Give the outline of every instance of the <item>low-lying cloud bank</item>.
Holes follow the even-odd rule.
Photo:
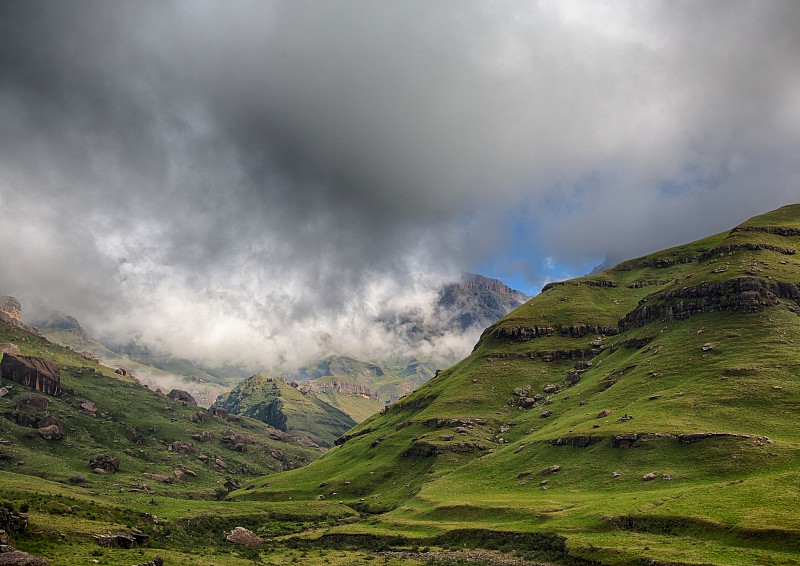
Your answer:
[[[37,303],[73,314],[96,335],[119,342],[131,336],[153,348],[196,359],[277,367],[329,352],[369,355],[405,348],[397,335],[375,321],[384,312],[412,306],[430,314],[434,289],[461,273],[502,255],[497,274],[524,275],[533,289],[547,279],[546,256],[572,266],[606,254],[632,256],[721,230],[751,215],[797,200],[800,171],[800,83],[796,62],[800,47],[800,10],[794,2],[612,3],[430,2],[239,2],[79,3],[18,0],[0,7],[0,288],[31,306]],[[475,342],[453,334],[427,346],[433,356],[457,356]]]

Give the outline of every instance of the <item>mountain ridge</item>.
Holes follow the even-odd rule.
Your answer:
[[[784,559],[799,549],[800,514],[790,510],[791,492],[775,489],[778,481],[800,481],[800,439],[786,419],[800,401],[800,387],[793,375],[800,365],[792,342],[800,337],[800,262],[800,205],[792,205],[748,220],[727,232],[621,263],[607,272],[549,285],[542,293],[486,329],[472,354],[340,438],[338,447],[307,467],[274,477],[246,493],[234,491],[232,498],[268,501],[311,500],[333,489],[344,503],[377,519],[327,530],[323,537],[371,536],[433,541],[459,529],[489,529],[510,545],[517,533],[534,533],[562,539],[560,560],[587,560],[600,564],[663,563],[745,564]],[[741,546],[748,536],[766,536],[771,545]],[[786,533],[780,544],[770,533]],[[729,504],[718,505],[723,492]],[[724,530],[729,542],[717,539]]]

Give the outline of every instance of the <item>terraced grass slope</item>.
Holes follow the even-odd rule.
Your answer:
[[[263,478],[254,489],[234,492],[230,497],[274,502],[334,500],[369,515],[365,520],[315,533],[306,544],[454,544],[541,553],[555,562],[610,564],[794,564],[800,563],[800,390],[800,255],[800,204],[751,219],[729,232],[625,262],[604,273],[548,286],[542,293],[485,330],[473,353],[379,415],[371,417],[340,439],[341,445],[302,469]]]

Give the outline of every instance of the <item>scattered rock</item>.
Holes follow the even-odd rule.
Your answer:
[[[242,527],[236,527],[226,536],[226,540],[233,543],[252,548],[257,548],[261,546],[262,542],[261,538],[251,531]]]
[[[9,392],[9,390],[5,387],[0,387],[0,398],[5,397]]]
[[[268,433],[271,438],[279,441],[288,443],[293,441],[295,439],[291,435],[285,432],[281,431],[277,429],[271,428]]]
[[[607,409],[603,410],[597,415],[597,418],[604,418],[610,415],[612,411]]]
[[[532,475],[530,471],[526,471],[524,472],[520,472],[516,477],[519,479]]]
[[[316,498],[317,501],[321,501],[325,499],[325,496],[323,495],[318,495]]]
[[[453,436],[452,434],[447,434],[445,435],[441,435],[440,438],[441,440],[446,441],[452,441],[454,437]]]
[[[193,396],[187,392],[183,390],[176,389],[172,389],[167,396],[171,399],[189,404],[190,405],[197,405],[197,403]]]
[[[657,473],[653,472],[645,474],[642,478],[642,481],[646,481],[645,482],[654,480],[658,475]]]
[[[52,425],[45,426],[38,429],[38,432],[41,437],[46,440],[59,440],[63,439],[64,435],[64,431],[62,427],[58,424],[50,424]]]
[[[16,550],[9,551],[11,552],[0,553],[0,565],[5,566],[49,566],[50,562],[43,558],[24,552]]]
[[[663,476],[662,474],[662,480],[669,481],[673,480],[673,478],[672,476],[668,474],[664,474]]]
[[[227,469],[228,465],[221,459],[217,457],[214,461],[214,465],[218,467],[223,469]]]
[[[154,481],[158,481],[164,483],[172,483],[173,479],[171,477],[161,474],[144,472],[141,474],[145,477]]]
[[[224,408],[220,407],[212,407],[208,409],[211,416],[219,419],[224,421],[228,421],[228,412]]]
[[[164,564],[163,560],[160,556],[156,556],[153,560],[137,564],[136,566],[163,566]]]
[[[99,454],[92,457],[89,462],[89,467],[95,470],[101,469],[107,472],[118,472],[120,465],[119,458],[104,454]]]
[[[129,549],[147,545],[149,541],[149,536],[139,531],[122,531],[118,532],[114,532],[103,535],[94,535],[93,537],[97,544],[103,547],[110,548],[117,548]]]
[[[553,414],[552,411],[549,410],[543,411],[539,417],[546,418],[552,415]]]
[[[561,467],[558,465],[552,465],[547,467],[541,471],[539,473],[540,476],[546,476],[560,471]]]
[[[559,387],[554,384],[550,383],[551,384],[547,384],[542,387],[542,392],[550,394],[555,393],[559,391]]]
[[[621,476],[621,473],[617,471],[615,471],[611,474],[613,478],[616,478]]]
[[[714,346],[710,343],[706,343],[701,347],[702,351],[710,351],[714,349]]]
[[[634,417],[625,413],[622,417],[617,420],[618,423],[627,422],[631,420],[633,420]]]
[[[198,454],[199,450],[196,445],[192,444],[187,444],[177,440],[169,445],[169,450],[177,453]]]

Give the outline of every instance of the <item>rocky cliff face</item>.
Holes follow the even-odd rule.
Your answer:
[[[22,307],[19,301],[15,298],[11,296],[0,296],[0,322],[3,322],[13,327],[18,328],[37,335],[42,336],[41,332],[37,329],[22,322],[20,319]]]
[[[524,294],[509,287],[498,280],[471,273],[465,273],[459,282],[447,285],[440,290],[436,304],[437,314],[442,321],[451,331],[454,324],[462,331],[475,326],[484,327],[497,320],[522,304],[529,298]]]

